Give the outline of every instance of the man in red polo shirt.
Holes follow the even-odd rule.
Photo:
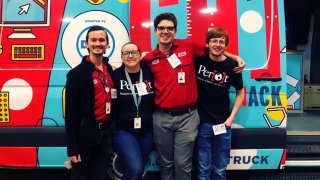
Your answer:
[[[97,26],[93,26],[88,30],[85,44],[89,52],[89,56],[83,57],[82,62],[67,74],[66,91],[66,118],[65,120],[67,140],[67,152],[72,164],[72,169],[71,180],[102,180],[106,179],[106,169],[110,155],[112,154],[111,135],[111,124],[113,113],[111,110],[114,103],[112,102],[111,93],[113,86],[112,75],[113,77],[113,71],[111,66],[108,62],[108,58],[102,57],[108,46],[108,36],[103,27]]]
[[[153,115],[153,122],[154,142],[158,151],[160,160],[161,178],[164,180],[170,180],[174,179],[181,180],[191,180],[192,158],[194,143],[197,136],[197,130],[199,122],[199,116],[196,108],[197,96],[198,96],[194,63],[194,57],[205,54],[205,46],[201,47],[198,46],[190,40],[182,40],[174,39],[177,29],[177,20],[173,13],[162,13],[157,16],[154,21],[154,31],[158,41],[156,49],[146,55],[143,59],[150,68],[154,75],[155,97],[155,104],[158,109]]]

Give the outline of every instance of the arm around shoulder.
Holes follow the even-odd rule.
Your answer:
[[[243,72],[244,69],[246,64],[244,60],[239,56],[237,56],[228,52],[227,53],[225,50],[224,55],[233,59],[234,60],[238,63],[238,67],[237,67],[233,70],[237,73],[239,73]]]

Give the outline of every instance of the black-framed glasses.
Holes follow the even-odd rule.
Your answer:
[[[162,26],[157,26],[157,30],[160,32],[164,32],[166,30],[169,32],[174,32],[175,31],[175,27],[173,26],[166,26],[168,27]]]
[[[132,51],[126,51],[122,52],[122,56],[125,57],[129,57],[130,53],[132,56],[136,56],[141,53],[140,52],[139,50],[134,50]]]

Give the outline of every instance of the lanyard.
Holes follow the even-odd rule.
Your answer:
[[[107,76],[105,82],[103,78],[103,77],[100,76],[98,71],[94,71],[96,72],[96,74],[103,84],[104,88],[107,88],[108,86],[108,81]]]
[[[133,96],[134,102],[136,106],[137,110],[137,116],[138,118],[139,109],[139,105],[141,101],[142,96],[137,95],[139,96],[137,101],[137,96],[134,89],[131,79],[128,73],[126,68],[125,67],[125,72],[126,78],[129,84],[130,88],[131,91]],[[142,69],[140,69],[140,72],[139,83],[142,83]]]
[[[108,93],[109,93],[108,80],[107,74],[105,74],[106,78],[106,80],[102,79],[104,78],[100,76],[98,71],[94,71],[96,72],[96,74],[103,84],[104,89],[107,94],[107,102],[110,102],[110,99]]]

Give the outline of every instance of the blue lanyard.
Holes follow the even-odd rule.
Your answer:
[[[141,101],[142,96],[140,96],[138,95],[139,96],[137,101],[137,95],[135,92],[131,79],[128,73],[126,68],[125,67],[125,72],[126,78],[129,84],[131,92],[133,96],[134,102],[136,106],[137,110],[137,116],[138,118],[139,109],[139,105]],[[139,83],[142,83],[142,69],[140,69],[140,72]]]

